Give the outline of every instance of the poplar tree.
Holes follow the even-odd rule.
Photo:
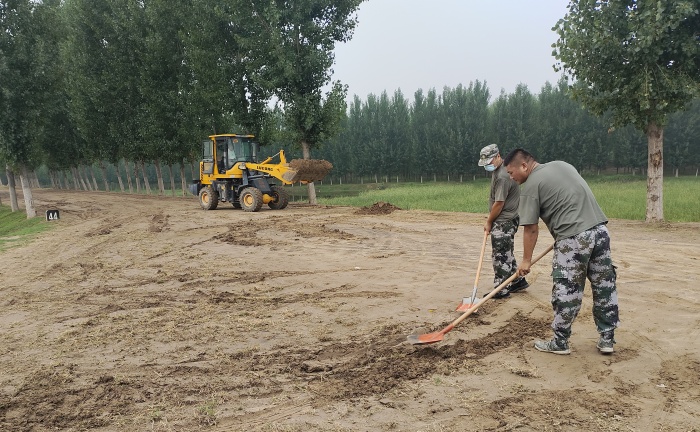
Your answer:
[[[647,201],[645,218],[647,222],[663,221],[663,133],[669,115],[686,107],[700,92],[700,12],[697,0],[669,0],[665,1],[637,0],[580,0],[569,2],[567,14],[553,28],[560,37],[553,47],[557,63],[555,67],[566,72],[574,79],[572,95],[598,116],[610,111],[611,127],[618,127],[631,124],[645,133],[647,140]]]
[[[254,56],[265,60],[264,77],[272,86],[284,110],[287,129],[301,148],[304,159],[309,159],[311,150],[339,132],[339,124],[345,114],[347,87],[338,81],[331,83],[335,43],[348,42],[357,23],[356,11],[363,0],[278,0],[271,2],[252,1],[251,24],[265,34],[255,33],[256,37],[252,37]],[[308,183],[309,203],[316,204],[316,197],[314,183]]]

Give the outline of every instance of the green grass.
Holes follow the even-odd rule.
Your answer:
[[[406,183],[384,184],[375,189],[360,192],[356,196],[328,198],[323,197],[323,193],[319,194],[321,203],[330,205],[369,206],[378,201],[388,202],[402,209],[409,210],[420,209],[425,210],[480,213],[488,211],[488,190],[489,184],[487,180],[463,183]],[[322,193],[329,186],[321,186]]]
[[[32,238],[37,234],[50,229],[50,224],[38,216],[31,219],[27,219],[26,214],[23,210],[12,212],[9,206],[0,205],[0,253],[10,247],[18,245]]]
[[[610,177],[587,178],[587,180],[596,198],[606,214],[610,218],[637,220],[644,220],[646,208],[646,188],[647,182],[645,177],[634,177],[630,176]],[[700,178],[696,177],[664,178],[663,196],[664,200],[664,219],[670,222],[700,222]]]
[[[317,193],[320,203],[327,205],[369,206],[379,201],[388,202],[403,209],[415,209],[479,213],[487,213],[489,182],[487,178],[463,183],[395,183],[352,185],[317,185]],[[586,179],[603,210],[609,218],[617,219],[644,220],[646,205],[646,178],[641,176],[591,176]],[[664,218],[670,222],[700,222],[700,178],[696,177],[664,178]],[[298,199],[305,199],[306,188],[295,188],[289,192]],[[337,187],[344,187],[342,191],[336,191]]]

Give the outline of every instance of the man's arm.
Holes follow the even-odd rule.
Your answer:
[[[518,273],[521,277],[527,275],[530,271],[532,258],[535,246],[537,242],[539,229],[538,224],[523,225],[523,249],[524,247],[523,257],[518,268]]]
[[[485,233],[490,233],[493,223],[502,211],[504,205],[504,201],[495,201],[490,211],[485,224],[484,229]]]

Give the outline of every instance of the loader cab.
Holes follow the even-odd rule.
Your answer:
[[[238,162],[257,162],[259,150],[259,143],[253,142],[254,136],[250,135],[240,135],[228,134],[226,135],[211,135],[210,140],[203,142],[203,160],[216,166],[219,173],[223,173],[229,170]]]

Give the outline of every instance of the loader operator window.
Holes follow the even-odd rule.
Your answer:
[[[217,163],[218,171],[221,173],[225,172],[229,167],[229,163],[226,158],[227,154],[227,148],[226,141],[222,140],[217,140]]]
[[[255,149],[255,144],[251,142],[250,138],[238,138],[233,140],[233,146],[235,153],[237,157],[236,161],[251,162],[257,162],[257,155]]]

